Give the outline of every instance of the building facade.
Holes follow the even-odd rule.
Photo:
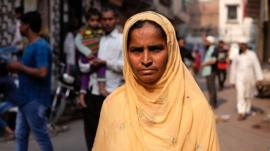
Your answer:
[[[13,38],[13,34],[15,31],[16,26],[15,25],[15,14],[14,9],[15,7],[20,5],[20,2],[18,2],[15,0],[1,0],[0,3],[0,39],[0,47],[6,46],[11,43],[11,42]]]
[[[188,10],[189,20],[187,23],[188,28],[187,41],[189,43],[202,43],[202,41],[201,37],[202,33],[209,35],[212,35],[216,37],[218,36],[219,22],[219,0],[189,0],[188,3]]]
[[[261,1],[253,0],[247,0],[247,16],[251,17],[255,20],[257,32],[256,40],[257,38],[256,45],[256,51],[260,61],[263,63],[270,62],[270,18],[270,0],[259,0]]]
[[[246,41],[250,43],[256,43],[256,29],[254,20],[250,17],[247,16],[246,11],[246,7],[247,3],[246,0],[220,0],[219,3],[219,37],[225,41],[229,43],[235,43],[239,41],[240,39]]]

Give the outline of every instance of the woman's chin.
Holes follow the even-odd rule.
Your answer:
[[[149,78],[143,78],[145,79],[141,79],[138,81],[142,84],[147,86],[148,85],[155,85],[153,84],[157,83],[158,80],[157,79]]]

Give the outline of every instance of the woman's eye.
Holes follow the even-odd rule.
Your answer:
[[[143,48],[130,48],[129,51],[135,53],[143,52]]]
[[[164,45],[157,45],[153,46],[149,46],[148,49],[153,52],[159,52],[163,50],[164,50]]]

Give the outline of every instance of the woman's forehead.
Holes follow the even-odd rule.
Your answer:
[[[161,25],[156,22],[149,20],[144,20],[141,25],[142,26],[133,28],[133,26],[130,27],[134,29],[129,30],[129,32],[132,32],[136,30],[138,33],[138,31],[142,34],[147,34],[152,33],[152,35],[154,30],[154,34],[157,35],[158,35],[166,39],[167,35],[165,31]],[[134,24],[132,25],[134,25],[139,22],[139,21]]]

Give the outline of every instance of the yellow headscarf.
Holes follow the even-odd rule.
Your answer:
[[[146,150],[148,145],[146,143],[149,136],[158,139],[160,143],[164,144],[177,143],[178,149],[181,149],[182,143],[184,142],[186,134],[188,133],[192,126],[192,111],[188,111],[190,103],[188,100],[198,100],[207,102],[204,96],[191,75],[183,63],[180,56],[180,52],[173,25],[172,25],[168,19],[157,13],[148,11],[134,15],[126,22],[123,33],[124,37],[123,45],[124,55],[124,71],[123,71],[126,83],[125,88],[130,111],[128,116],[134,128],[130,133],[131,137],[138,137],[139,142],[133,145],[138,150],[142,150],[142,148]],[[140,85],[136,80],[136,78],[128,62],[127,51],[127,37],[130,27],[139,20],[150,20],[160,25],[165,32],[167,37],[168,59],[166,70],[160,80],[151,89],[147,89]]]
[[[128,139],[133,151],[146,151],[153,150],[161,151],[170,150],[179,151],[183,150],[188,151],[194,150],[197,148],[205,150],[214,151],[218,150],[215,136],[215,124],[213,124],[213,114],[204,96],[192,76],[182,62],[179,48],[175,33],[174,28],[168,19],[157,13],[149,11],[134,15],[129,20],[128,18],[123,31],[124,70],[123,70],[126,84],[117,91],[123,91],[125,97],[119,98],[115,98],[116,100],[126,101],[127,106],[126,113],[119,113],[124,115],[124,121],[128,121]],[[135,22],[146,20],[152,21],[160,25],[166,34],[167,38],[168,58],[166,69],[160,80],[149,88],[144,87],[138,83],[129,63],[127,55],[127,38],[129,30]],[[198,108],[198,106],[202,106],[200,110],[206,113],[204,114],[211,117],[204,117],[204,122],[208,122],[205,131],[210,131],[208,136],[202,135],[199,129],[205,129],[201,124],[195,125],[196,121],[200,121],[201,112],[194,111],[193,108]],[[114,98],[113,94],[107,98],[109,100]],[[195,145],[201,145],[202,144],[205,146],[201,148]]]

